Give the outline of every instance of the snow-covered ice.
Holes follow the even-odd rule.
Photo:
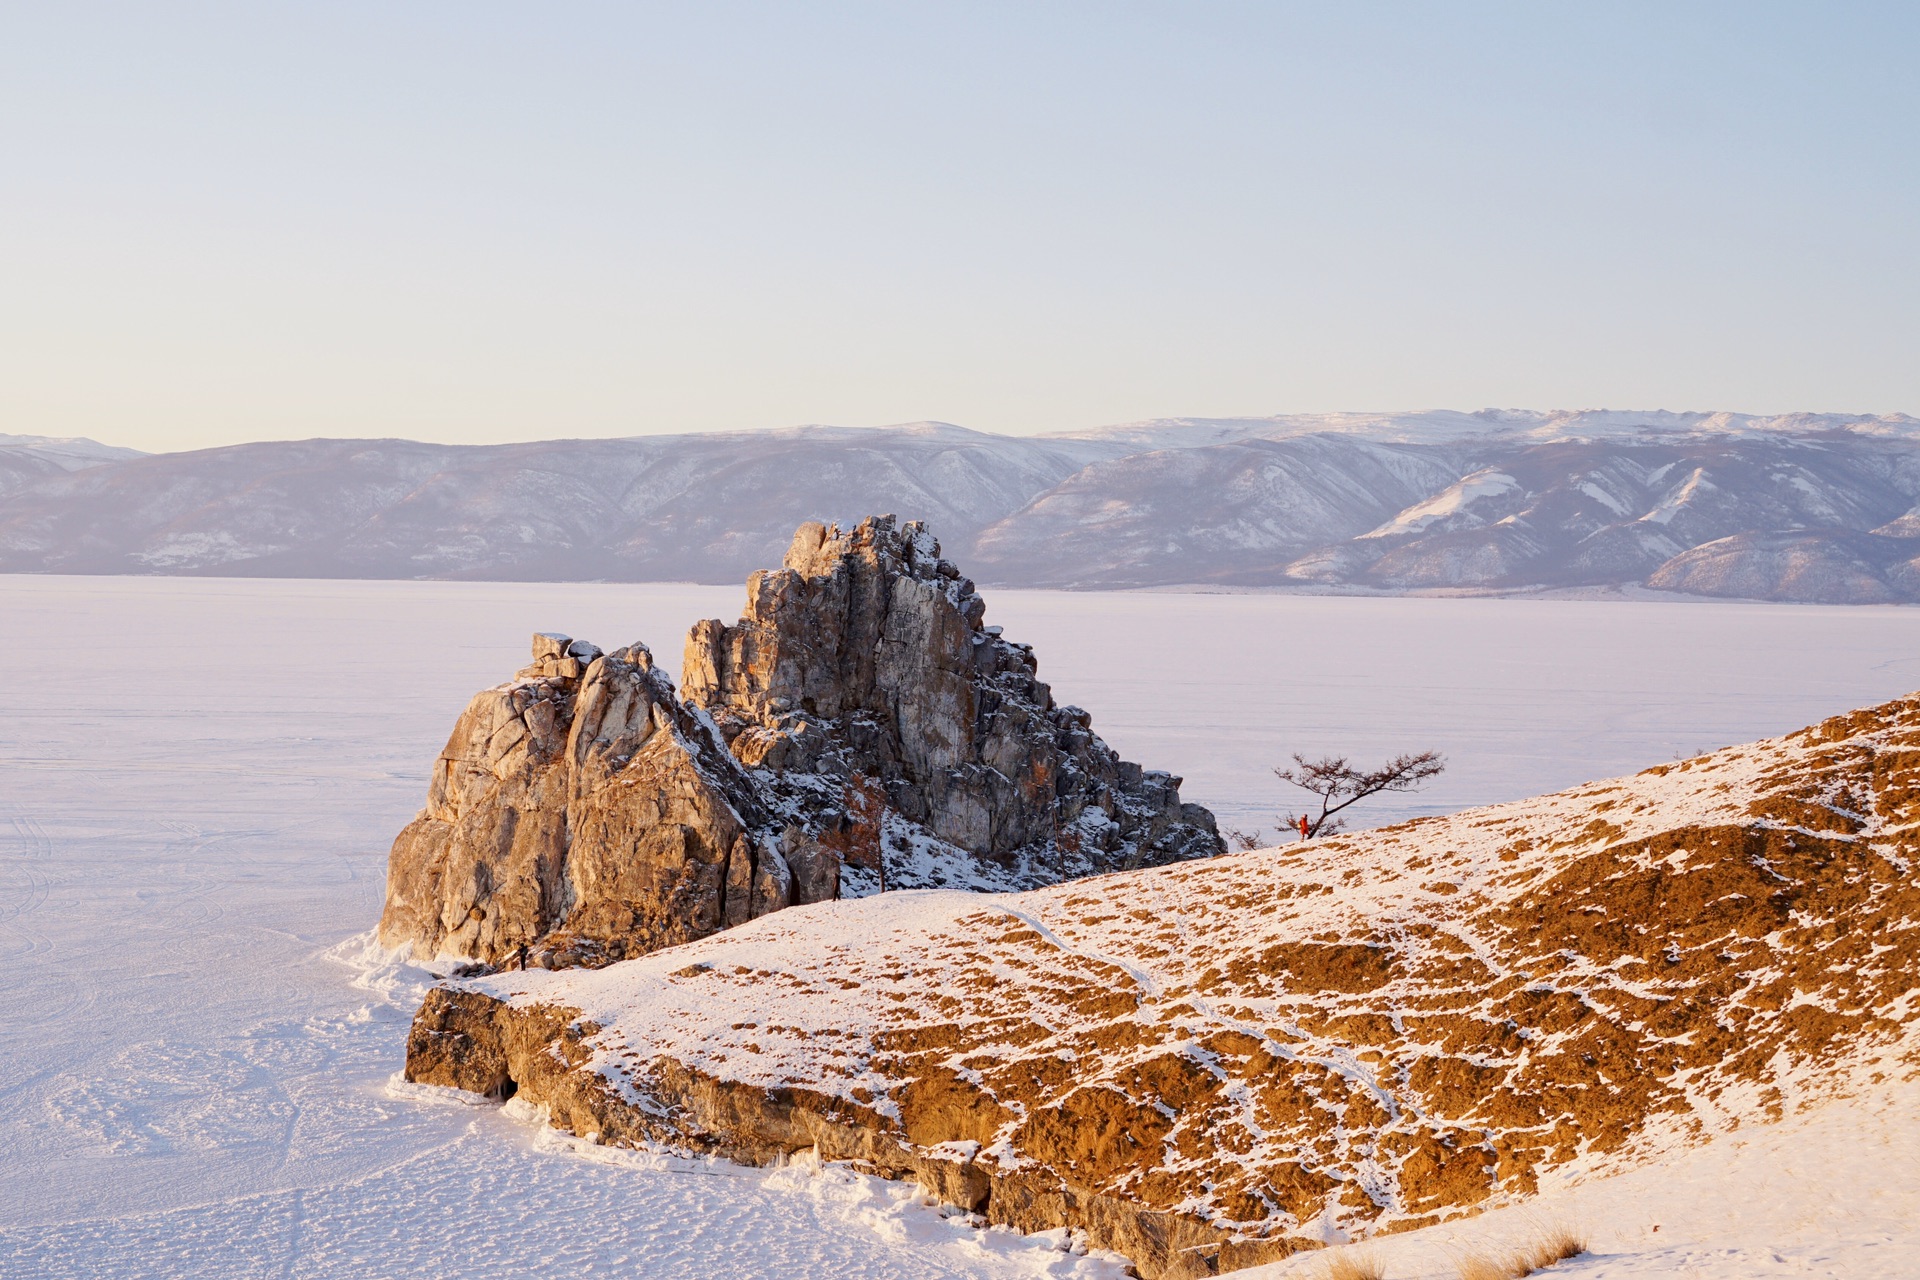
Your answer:
[[[469,694],[520,666],[531,631],[556,629],[606,645],[649,640],[670,667],[691,620],[738,614],[739,588],[0,577],[0,642],[7,657],[0,734],[0,951],[8,967],[0,1058],[0,1275],[483,1276],[551,1274],[933,1276],[1114,1275],[1112,1262],[946,1220],[907,1189],[803,1165],[769,1172],[583,1150],[514,1114],[393,1086],[416,979],[326,957],[377,917],[387,842],[422,802],[426,769]],[[989,619],[1035,647],[1058,696],[1092,709],[1096,727],[1129,757],[1186,775],[1186,793],[1237,826],[1268,825],[1289,800],[1265,771],[1288,752],[1445,750],[1453,765],[1434,787],[1363,814],[1371,822],[1517,797],[1772,733],[1920,687],[1920,610],[1658,603],[995,592]],[[1711,1188],[1786,1159],[1757,1134],[1744,1164],[1717,1147],[1675,1166],[1676,1193],[1651,1169],[1604,1192],[1677,1206],[1660,1239],[1627,1239],[1590,1274],[1808,1274],[1824,1268],[1823,1235],[1897,1239],[1884,1200],[1818,1185],[1775,1216],[1716,1201]],[[1830,1138],[1791,1149],[1856,1159],[1865,1178],[1874,1128],[1836,1109]],[[1917,1183],[1895,1153],[1880,1162],[1884,1185]],[[1912,1120],[1910,1100],[1880,1111]]]

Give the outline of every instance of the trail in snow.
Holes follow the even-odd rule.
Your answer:
[[[378,916],[387,842],[421,805],[427,768],[469,694],[519,666],[530,631],[557,628],[607,644],[647,639],[670,664],[693,619],[738,614],[739,588],[21,578],[0,578],[0,647],[10,656],[0,728],[0,943],[8,966],[0,1068],[0,1275],[489,1276],[568,1272],[703,1276],[1021,1276],[1100,1268],[1044,1242],[974,1232],[913,1205],[913,1192],[807,1168],[753,1173],[619,1165],[579,1153],[496,1109],[441,1105],[389,1092],[411,1009],[401,976],[372,976],[364,986],[322,954]],[[1036,647],[1058,697],[1091,708],[1099,730],[1131,757],[1187,776],[1186,793],[1237,825],[1266,824],[1287,801],[1265,770],[1288,751],[1444,749],[1454,765],[1433,790],[1370,811],[1372,821],[1514,797],[1781,730],[1920,686],[1920,611],[1528,601],[1349,600],[1272,596],[1088,595],[990,592],[990,619]]]

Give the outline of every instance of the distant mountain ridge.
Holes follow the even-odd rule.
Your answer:
[[[1804,413],[1759,415],[1724,412],[1630,411],[1602,409],[1545,411],[1484,408],[1477,411],[1438,410],[1396,413],[1353,412],[1221,418],[1163,418],[1059,434],[1064,437],[1116,441],[1143,447],[1183,447],[1257,439],[1278,440],[1311,434],[1338,434],[1391,443],[1440,443],[1465,440],[1526,439],[1536,443],[1574,439],[1645,439],[1675,435],[1761,436],[1814,434],[1837,431],[1920,440],[1920,418],[1902,414],[1873,415]]]
[[[1004,437],[939,423],[458,446],[394,440],[289,440],[152,456],[82,440],[0,435],[0,571],[312,577],[730,581],[778,555],[793,527],[807,519],[848,522],[876,509],[927,522],[966,569],[988,584],[1084,588],[1204,585],[1410,592],[1640,587],[1699,595],[1840,603],[1920,600],[1920,417],[1876,415],[1484,410],[1156,420],[1046,436]]]
[[[0,433],[0,497],[27,487],[39,480],[105,463],[148,456],[136,450],[107,445],[85,438],[60,438]]]

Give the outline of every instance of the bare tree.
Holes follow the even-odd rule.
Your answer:
[[[1380,792],[1409,792],[1443,771],[1445,759],[1434,751],[1399,755],[1376,770],[1367,771],[1354,768],[1345,757],[1329,756],[1310,761],[1296,752],[1293,767],[1275,767],[1274,772],[1279,779],[1319,797],[1319,813],[1287,814],[1285,825],[1301,832],[1303,840],[1335,832],[1343,828],[1345,821],[1334,816],[1357,801]]]
[[[1256,849],[1260,847],[1258,827],[1251,833],[1231,827],[1221,827],[1221,833],[1226,840],[1239,850],[1247,851]]]

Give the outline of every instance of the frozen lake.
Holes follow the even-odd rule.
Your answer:
[[[369,583],[0,577],[0,643],[7,657],[0,735],[0,942],[9,963],[0,1053],[0,1275],[469,1276],[592,1274],[903,1277],[1111,1273],[1034,1242],[947,1225],[900,1189],[805,1169],[765,1172],[583,1155],[496,1110],[394,1096],[408,1009],[320,954],[377,918],[387,843],[422,803],[427,768],[469,694],[522,664],[530,631],[560,629],[608,646],[645,638],[671,668],[691,620],[738,614],[739,587]],[[1779,731],[1920,687],[1920,610],[1668,603],[989,592],[990,620],[1037,647],[1043,677],[1128,756],[1187,777],[1185,793],[1239,827],[1267,826],[1290,801],[1267,770],[1293,750],[1377,757],[1407,748],[1445,751],[1451,768],[1429,790],[1360,812],[1364,822],[1508,799]]]

